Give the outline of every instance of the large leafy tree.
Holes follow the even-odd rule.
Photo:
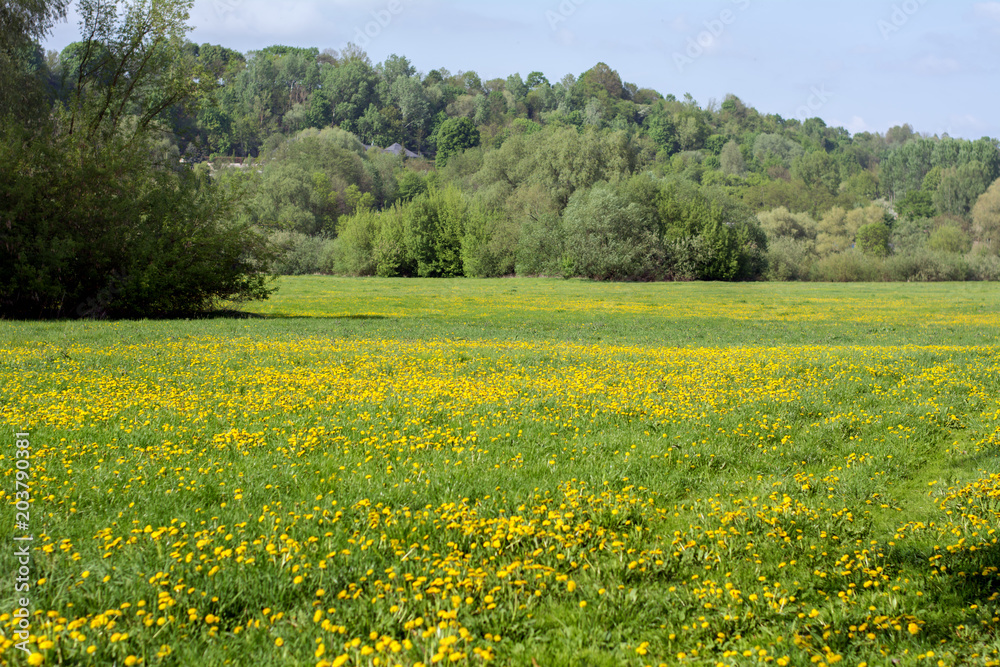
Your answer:
[[[439,126],[437,133],[437,153],[436,160],[439,167],[447,166],[448,159],[466,149],[478,146],[480,142],[479,132],[472,120],[468,118],[448,119]]]
[[[12,115],[21,120],[27,120],[45,99],[41,94],[41,75],[44,70],[44,62],[37,42],[49,32],[56,21],[65,15],[69,0],[4,0],[0,5],[0,117]]]
[[[980,196],[972,210],[973,230],[976,242],[983,248],[994,254],[1000,254],[1000,180],[996,180],[985,193]]]
[[[150,131],[171,107],[193,100],[203,73],[192,54],[184,49],[188,15],[194,0],[137,0],[123,4],[94,0],[81,0],[78,4],[83,32],[75,73],[74,92],[68,106],[64,130],[69,134],[79,133],[87,141],[104,140],[123,131],[137,138]]]
[[[988,168],[978,161],[974,160],[959,167],[945,170],[942,174],[941,182],[933,196],[933,202],[940,214],[945,215],[965,216],[969,214],[976,201],[988,188],[992,180]]]
[[[263,268],[271,257],[262,238],[230,215],[235,199],[216,186],[203,171],[184,168],[162,148],[168,110],[196,99],[198,73],[191,52],[183,47],[190,0],[137,0],[121,3],[80,0],[83,34],[76,64],[74,89],[64,108],[57,109],[52,123],[30,128],[11,123],[0,128],[0,314],[19,316],[150,316],[205,310],[227,299],[262,298],[269,293]]]

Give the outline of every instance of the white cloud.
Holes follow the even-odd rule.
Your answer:
[[[978,18],[994,21],[1000,24],[1000,2],[984,2],[982,3],[977,3],[973,6],[974,10],[974,15]]]
[[[862,132],[871,132],[875,130],[860,116],[853,116],[847,123],[834,119],[829,124],[834,127],[843,127],[849,131],[852,135]]]
[[[973,7],[973,14],[975,18],[984,23],[986,28],[991,30],[993,33],[1000,34],[1000,2],[985,2],[983,3],[976,3]]]
[[[915,63],[915,68],[918,74],[925,75],[935,75],[933,76],[952,74],[961,70],[961,66],[957,60],[953,58],[942,58],[930,55],[918,59]]]

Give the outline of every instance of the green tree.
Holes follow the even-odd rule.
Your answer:
[[[794,160],[805,153],[802,147],[790,139],[777,134],[769,134],[765,133],[758,136],[754,142],[753,151],[754,156],[761,165],[779,164],[786,168],[790,168]]]
[[[810,188],[823,190],[830,194],[837,192],[840,184],[840,178],[836,163],[826,151],[814,151],[805,154],[795,159],[792,165],[792,174],[806,183]]]
[[[907,192],[921,189],[923,181],[927,174],[933,167],[934,141],[929,139],[916,139],[910,140],[891,151],[881,163],[881,179],[891,197],[896,198],[905,196]]]
[[[952,224],[947,224],[939,227],[931,234],[927,242],[928,249],[946,253],[961,254],[969,252],[972,246],[972,241],[968,234],[959,226]]]
[[[746,165],[742,153],[738,144],[734,141],[728,141],[721,151],[720,160],[721,167],[723,172],[730,175],[741,176],[745,174],[746,170]]]
[[[164,169],[149,162],[148,144],[143,137],[113,138],[96,146],[71,135],[34,135],[27,151],[24,130],[8,126],[0,136],[0,219],[5,222],[0,255],[0,310],[5,316],[57,317],[158,316],[209,310],[225,300],[266,298],[269,291],[265,274],[272,256],[263,237],[232,214],[237,194],[224,192],[204,174],[188,169]]]
[[[967,216],[978,199],[987,189],[992,181],[988,170],[981,162],[973,161],[958,167],[945,170],[942,175],[941,182],[933,197],[934,204],[940,215],[948,215]]]
[[[671,115],[665,112],[656,112],[646,117],[645,124],[650,137],[665,156],[671,156],[680,149],[680,142],[676,125],[673,120]]]
[[[436,160],[438,167],[446,166],[449,158],[467,149],[478,146],[480,142],[480,134],[472,120],[468,118],[463,117],[455,119],[450,119],[441,124],[437,132],[437,153]]]
[[[935,217],[936,211],[933,201],[934,196],[932,192],[921,190],[910,190],[901,198],[896,201],[894,205],[895,211],[902,217],[912,220]]]
[[[579,190],[572,196],[564,214],[565,246],[566,257],[575,274],[597,280],[648,280],[662,277],[664,252],[657,231],[655,212],[636,202],[630,202],[608,184],[602,183],[591,188]]]
[[[997,179],[985,193],[980,196],[972,210],[972,215],[974,239],[979,246],[994,254],[1000,254],[1000,179]]]
[[[816,250],[822,256],[838,253],[849,249],[855,244],[858,231],[861,227],[873,225],[885,222],[886,212],[881,206],[874,205],[863,208],[859,208],[848,211],[840,207],[835,207],[826,212],[818,221]]]
[[[68,134],[79,132],[90,142],[106,140],[122,131],[130,132],[134,137],[139,137],[164,120],[165,112],[176,105],[195,99],[198,83],[203,74],[194,57],[184,49],[188,15],[193,0],[162,2],[155,0],[135,0],[122,6],[97,0],[81,0],[77,8],[82,17],[83,45],[78,54],[77,82],[68,106],[65,124]],[[214,85],[206,79],[203,85]]]
[[[196,99],[198,69],[183,40],[190,2],[146,0],[115,4],[84,0],[79,4],[83,31],[76,85],[67,109],[57,111],[54,125],[29,132],[14,124],[6,125],[0,138],[0,216],[4,230],[0,250],[0,310],[6,314],[37,316],[151,316],[205,310],[228,298],[265,298],[269,292],[265,273],[272,257],[264,239],[232,213],[241,193],[220,188],[208,178],[207,171],[184,168],[174,159],[167,163],[155,156],[163,154],[166,111]]]
[[[419,195],[407,208],[409,240],[407,244],[412,250],[417,266],[417,274],[422,277],[457,277],[463,275],[462,240],[464,233],[464,221],[469,207],[460,191],[452,187],[441,190],[432,190],[426,195]]]
[[[856,237],[856,245],[859,250],[868,255],[879,257],[887,257],[890,251],[889,245],[890,233],[889,227],[883,222],[879,221],[863,225],[857,230]]]
[[[69,4],[68,0],[9,0],[0,4],[0,119],[9,114],[21,121],[28,121],[44,103],[43,87],[44,61],[37,42],[47,35],[57,20],[63,17]]]
[[[816,223],[807,213],[792,213],[786,208],[780,207],[768,212],[758,213],[758,218],[762,227],[769,239],[788,238],[799,240],[814,240],[817,234]]]

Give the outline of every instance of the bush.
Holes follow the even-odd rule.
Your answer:
[[[409,232],[409,215],[402,206],[397,205],[382,212],[378,218],[378,225],[373,252],[376,268],[376,274],[380,277],[409,277],[417,274],[417,261],[408,240],[411,236]]]
[[[952,224],[946,224],[936,229],[930,236],[927,242],[927,247],[929,250],[947,253],[964,254],[968,253],[972,247],[972,241],[968,234],[962,229],[956,225]]]
[[[612,185],[601,183],[588,190],[580,190],[573,194],[564,213],[565,253],[572,262],[578,275],[597,280],[653,280],[664,277],[664,248],[656,233],[657,220],[635,202],[628,202],[616,193]]]
[[[338,224],[338,235],[333,244],[333,272],[340,275],[371,276],[376,274],[376,263],[374,255],[374,247],[377,230],[377,214],[365,208],[353,215],[342,217]]]
[[[769,242],[767,254],[767,270],[765,274],[765,279],[775,281],[785,281],[808,280],[813,263],[816,259],[814,245],[811,241],[792,238],[787,236],[778,238]]]
[[[885,261],[889,280],[919,282],[966,281],[970,276],[970,268],[968,262],[961,256],[953,253],[937,252],[927,249],[910,254],[894,256]]]
[[[929,237],[934,224],[932,220],[927,218],[915,219],[902,218],[893,225],[890,243],[894,252],[900,254],[913,254],[924,247]]]
[[[994,254],[980,253],[973,253],[966,258],[969,263],[969,280],[994,281],[1000,281],[1000,257]]]
[[[499,277],[513,274],[515,270],[518,241],[518,226],[501,212],[487,209],[479,203],[470,207],[465,223],[465,233],[462,244],[462,252],[464,275],[472,277]]]
[[[407,244],[417,262],[417,274],[422,277],[457,277],[463,275],[461,242],[464,234],[464,220],[468,206],[462,193],[455,188],[451,187],[442,190],[432,190],[429,194],[416,197],[408,208]]]
[[[862,253],[876,257],[887,257],[890,251],[889,245],[890,233],[889,227],[883,222],[879,221],[861,226],[858,230],[856,236],[856,246]]]
[[[880,282],[886,279],[884,263],[866,256],[856,250],[850,250],[822,258],[812,265],[810,272],[810,280],[821,282]]]
[[[272,234],[270,238],[271,244],[279,254],[273,263],[271,271],[276,275],[303,275],[329,272],[332,267],[332,257],[334,253],[334,242],[328,239],[306,235],[301,233],[283,231]]]
[[[563,274],[563,260],[565,253],[565,234],[560,216],[554,213],[544,213],[534,217],[525,218],[521,223],[516,256],[516,273],[520,276],[557,276]]]
[[[193,313],[213,309],[226,300],[265,299],[271,291],[266,273],[274,257],[266,239],[245,223],[233,220],[234,197],[213,183],[203,172],[182,168],[175,170],[158,168],[149,161],[149,144],[138,139],[127,145],[115,139],[96,144],[77,143],[73,137],[27,133],[13,126],[0,128],[0,224],[4,229],[4,242],[0,244],[0,310],[6,316],[31,317],[148,317]]]

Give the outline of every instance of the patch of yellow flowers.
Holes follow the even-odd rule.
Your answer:
[[[291,650],[305,634],[316,666],[484,664],[503,654],[508,627],[525,625],[550,604],[582,614],[605,614],[639,586],[658,586],[664,608],[695,610],[671,627],[667,646],[635,638],[630,650],[640,665],[657,655],[672,662],[791,664],[791,649],[821,665],[838,664],[845,642],[879,647],[923,633],[924,619],[895,609],[900,599],[921,596],[924,584],[903,573],[892,550],[927,533],[938,543],[925,577],[945,577],[970,552],[996,548],[1000,509],[1000,476],[992,473],[933,495],[932,519],[905,517],[894,499],[891,475],[899,468],[884,446],[910,451],[922,423],[954,427],[970,417],[941,404],[942,389],[959,385],[969,401],[979,401],[981,423],[997,423],[999,402],[978,379],[1000,372],[996,348],[788,348],[680,349],[567,344],[304,339],[281,341],[208,337],[72,351],[53,360],[42,349],[10,348],[0,351],[44,371],[7,374],[3,421],[38,433],[32,510],[39,519],[37,593],[52,609],[35,611],[27,664],[114,659],[128,666],[174,660],[183,642],[252,642],[276,652]],[[722,476],[740,456],[758,461],[756,475],[728,479],[725,492],[702,495],[635,482],[626,473],[659,468]],[[809,432],[835,435],[850,449],[825,474],[808,471],[787,453]],[[548,470],[552,482],[525,495],[498,484],[480,497],[448,496],[448,487],[465,476],[539,475]],[[860,377],[867,397],[905,402],[917,419],[824,398],[827,387]],[[767,645],[736,648],[742,635],[763,624],[793,628]],[[22,658],[12,639],[13,617],[3,613],[0,657],[6,665]],[[613,439],[614,422],[645,425],[643,448]],[[271,590],[278,602],[237,613],[231,601]],[[893,518],[896,533],[883,541],[863,537],[876,516]],[[612,466],[589,477],[562,474],[592,457]],[[962,448],[989,451],[999,443],[995,429],[962,444]],[[860,471],[876,491],[857,496],[841,479]],[[872,424],[881,425],[881,442],[864,441],[856,435]],[[962,575],[1000,583],[996,566]],[[805,429],[787,417],[815,409]],[[972,613],[970,623],[994,625],[998,618]],[[10,472],[0,496],[12,506]]]

